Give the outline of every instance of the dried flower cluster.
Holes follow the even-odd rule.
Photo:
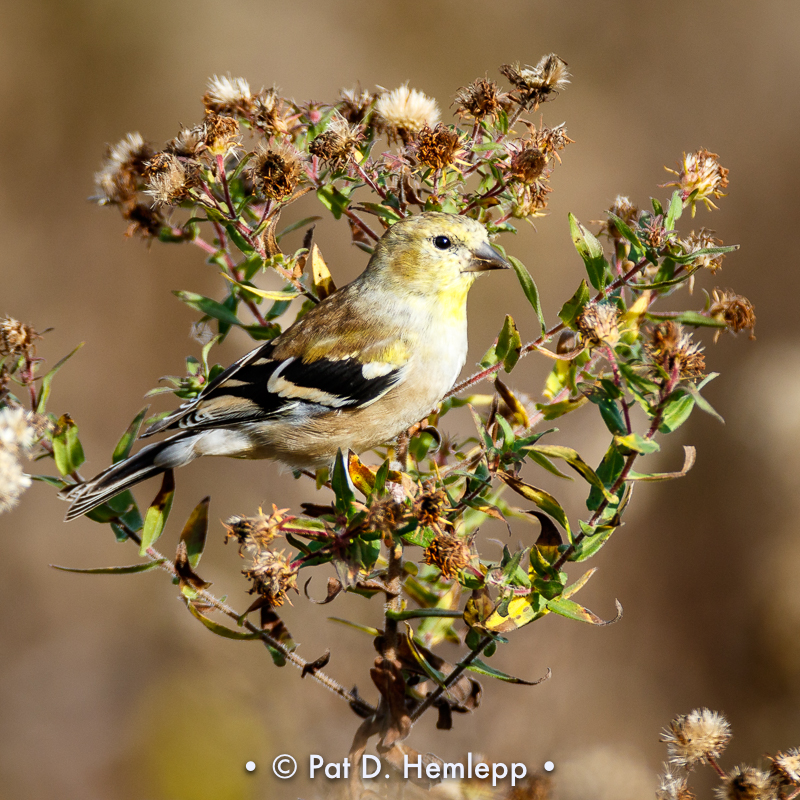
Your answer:
[[[655,375],[662,376],[675,381],[682,380],[696,380],[705,374],[705,360],[701,346],[693,342],[689,333],[685,333],[679,324],[670,321],[666,321],[657,325],[651,330],[650,339],[646,346],[647,354]]]
[[[674,718],[661,738],[667,743],[670,765],[659,778],[659,787],[656,793],[657,800],[692,800],[695,796],[688,786],[689,773],[697,764],[710,764],[720,779],[720,784],[714,789],[717,800],[788,800],[800,796],[800,749],[796,748],[767,757],[772,765],[770,771],[746,765],[738,765],[726,773],[718,762],[731,738],[731,726],[722,714],[703,708]]]
[[[718,199],[726,195],[721,191],[729,185],[728,177],[729,171],[720,164],[718,155],[702,149],[691,153],[684,153],[682,163],[679,171],[666,169],[677,176],[679,180],[664,185],[678,187],[683,200],[688,203],[694,216],[696,203],[702,202],[709,208],[718,208],[710,198]]]
[[[21,495],[31,484],[31,478],[23,471],[21,459],[29,455],[37,436],[36,428],[32,423],[32,414],[21,408],[4,407],[0,411],[0,513],[10,510],[16,505]]]

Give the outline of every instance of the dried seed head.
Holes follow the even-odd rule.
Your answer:
[[[750,340],[755,339],[754,332],[754,327],[756,323],[756,318],[753,304],[746,298],[728,289],[724,290],[714,289],[712,293],[712,304],[708,310],[711,317],[725,323],[730,331],[737,333],[742,330],[750,330]]]
[[[668,231],[665,226],[665,219],[663,215],[654,215],[640,222],[638,234],[641,241],[649,248],[658,251],[660,250],[675,237],[674,231]]]
[[[570,144],[575,142],[567,135],[565,123],[552,128],[543,126],[537,130],[534,126],[527,123],[531,132],[531,138],[534,145],[547,154],[551,154],[560,159],[561,158],[556,154]]]
[[[18,503],[20,495],[31,485],[31,477],[25,474],[15,454],[4,448],[0,447],[0,513],[10,510]]]
[[[693,710],[690,714],[677,716],[663,733],[661,741],[668,743],[669,762],[679,767],[691,768],[698,763],[706,763],[708,758],[717,759],[724,750],[731,737],[730,726],[726,719],[720,714],[705,708]]]
[[[686,254],[693,253],[703,249],[718,247],[724,243],[712,235],[715,231],[703,228],[698,232],[692,231],[686,240],[682,240],[680,243]],[[698,268],[702,267],[710,269],[713,274],[721,267],[725,254],[724,253],[716,255],[700,255],[693,260],[689,266]]]
[[[371,109],[372,105],[376,99],[375,95],[366,91],[362,91],[360,87],[347,90],[341,90],[340,95],[340,100],[339,111],[344,119],[353,124],[363,123]]]
[[[207,112],[213,112],[223,114],[235,114],[246,115],[251,111],[253,98],[248,82],[243,78],[232,78],[229,73],[226,77],[214,75],[207,83],[207,90],[202,99],[203,104]]]
[[[148,183],[147,194],[152,196],[156,205],[175,205],[188,197],[190,189],[198,184],[200,167],[195,163],[182,161],[170,153],[163,152],[155,155],[152,160],[148,162],[145,175]]]
[[[0,322],[0,357],[19,355],[30,350],[35,340],[42,337],[31,326],[10,317],[1,317]]]
[[[240,145],[239,136],[240,132],[238,122],[235,118],[214,113],[209,113],[203,123],[203,139],[207,150],[213,155],[220,155],[225,156]]]
[[[378,532],[385,536],[393,534],[403,516],[404,506],[389,494],[383,497],[373,499],[370,505],[366,523],[367,530]]]
[[[511,145],[511,156],[508,166],[508,172],[511,178],[521,183],[528,184],[533,184],[541,177],[547,165],[547,158],[544,152],[534,145],[523,142],[517,146]]]
[[[413,144],[413,150],[418,160],[423,164],[435,170],[441,170],[451,165],[455,160],[459,150],[460,138],[457,131],[440,123],[434,129],[425,124],[418,134]]]
[[[363,138],[363,128],[357,124],[351,126],[344,117],[335,112],[327,129],[313,140],[309,147],[310,154],[318,157],[335,169],[341,169],[349,160],[359,143]]]
[[[469,115],[479,120],[489,117],[496,117],[500,110],[508,108],[511,100],[507,94],[501,93],[496,83],[486,78],[480,78],[465,87],[461,87],[455,95],[454,102],[458,104],[457,112],[460,116]]]
[[[283,135],[288,132],[291,124],[291,119],[285,107],[283,99],[279,95],[275,87],[266,90],[262,90],[252,98],[252,113],[254,122],[257,127],[269,135]]]
[[[413,503],[413,514],[422,527],[430,527],[436,531],[441,531],[452,525],[444,516],[445,512],[451,508],[446,492],[442,490],[431,491],[432,486],[426,485],[427,490],[419,494]]]
[[[167,143],[165,147],[165,151],[174,155],[189,158],[193,158],[200,154],[205,148],[205,132],[203,124],[188,128],[182,127],[178,135]]]
[[[659,784],[656,794],[656,800],[694,800],[694,796],[687,784],[688,776],[673,771],[668,765],[664,765],[664,770],[663,774],[659,776]]]
[[[276,536],[280,536],[280,525],[285,519],[285,514],[289,509],[278,509],[273,503],[273,513],[267,517],[260,508],[258,515],[254,517],[248,517],[237,515],[231,517],[223,523],[226,530],[225,542],[234,537],[239,543],[240,556],[246,549],[258,551],[266,549]]]
[[[772,762],[771,773],[774,779],[784,785],[789,784],[800,785],[800,748],[792,748],[784,752],[779,752],[774,756],[767,756]]]
[[[665,321],[652,328],[650,341],[644,345],[655,375],[659,375],[661,370],[669,376],[675,375],[679,379],[694,380],[702,377],[705,373],[705,362],[701,346],[692,342],[691,335],[683,332],[681,326],[671,321]],[[687,719],[693,715],[700,715],[697,719],[718,718],[727,724],[721,715],[704,709],[694,711]]]
[[[386,131],[391,141],[399,137],[406,143],[410,142],[411,137],[419,132],[426,126],[434,128],[440,120],[440,113],[435,100],[415,89],[409,89],[407,83],[395,89],[383,92],[376,101],[375,106],[376,122],[381,129]]]
[[[583,342],[592,348],[602,345],[607,345],[613,348],[619,342],[619,331],[618,322],[619,312],[615,305],[608,304],[586,304],[577,319],[576,323]]]
[[[513,199],[511,207],[512,217],[519,219],[527,219],[544,216],[547,203],[547,196],[552,190],[544,180],[539,180],[530,185],[520,184],[512,188]]]
[[[522,67],[519,62],[502,65],[498,70],[510,81],[517,91],[519,103],[526,108],[536,108],[540,103],[550,99],[552,95],[564,89],[569,82],[569,74],[566,68],[568,64],[555,54],[543,56],[535,67],[528,66]]]
[[[305,174],[300,154],[291,145],[281,142],[270,144],[260,143],[247,167],[247,172],[255,187],[267,198],[277,200],[284,200],[292,194],[303,178]]]
[[[100,193],[94,198],[100,205],[113,204],[123,204],[131,201],[138,189],[145,171],[145,165],[152,157],[154,151],[151,145],[145,141],[137,131],[129,134],[113,146],[108,146],[101,168],[95,175],[95,183]]]
[[[34,443],[40,434],[32,423],[33,415],[21,408],[6,407],[0,410],[0,513],[10,510],[17,504],[20,496],[31,484],[31,479],[23,470],[19,459],[28,455]]]
[[[703,202],[707,208],[717,208],[710,198],[719,198],[725,196],[722,190],[728,186],[728,178],[729,170],[721,166],[718,160],[718,155],[703,149],[690,153],[684,153],[679,172],[665,167],[670,172],[678,176],[678,180],[664,185],[678,187],[684,202],[690,202],[693,217],[696,203]]]
[[[141,203],[131,203],[122,207],[122,215],[129,223],[124,235],[129,237],[138,235],[145,239],[157,238],[162,228],[166,223],[159,209],[153,207],[149,204]]]
[[[761,770],[747,766],[736,767],[722,780],[722,784],[714,790],[718,800],[778,800],[778,788],[772,780],[770,774]]]
[[[38,437],[36,428],[33,423],[34,415],[20,407],[6,407],[0,410],[0,447],[16,455],[28,452]]]
[[[469,565],[471,558],[471,549],[469,543],[455,534],[445,531],[436,534],[432,542],[424,551],[424,563],[438,567],[445,578],[454,578],[460,570]]]
[[[297,573],[289,564],[283,551],[260,550],[254,557],[252,566],[242,572],[253,583],[250,594],[260,594],[271,607],[280,607],[287,598],[286,594],[289,589],[297,589],[296,585]]]

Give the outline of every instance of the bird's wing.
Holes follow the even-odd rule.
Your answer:
[[[146,430],[144,437],[168,429],[194,429],[213,428],[263,420],[298,412],[311,406],[332,410],[364,407],[379,400],[400,380],[409,358],[406,348],[397,344],[368,338],[368,346],[344,351],[341,338],[333,337],[329,346],[290,328],[285,335],[248,353],[215,378],[198,396]]]

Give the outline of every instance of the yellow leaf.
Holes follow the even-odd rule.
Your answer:
[[[319,299],[321,300],[335,292],[336,288],[330,272],[322,255],[318,246],[313,244],[311,250],[310,257],[313,284]]]
[[[225,273],[221,273],[224,278],[243,290],[250,293],[265,299],[275,301],[284,301],[291,300],[299,296],[299,292],[271,291],[262,290],[251,286],[244,285],[238,282]]]

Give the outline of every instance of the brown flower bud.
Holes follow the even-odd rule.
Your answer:
[[[265,197],[276,200],[283,200],[291,195],[304,177],[304,171],[300,155],[293,147],[284,143],[276,143],[269,145],[260,142],[247,168],[247,172],[254,185]]]

